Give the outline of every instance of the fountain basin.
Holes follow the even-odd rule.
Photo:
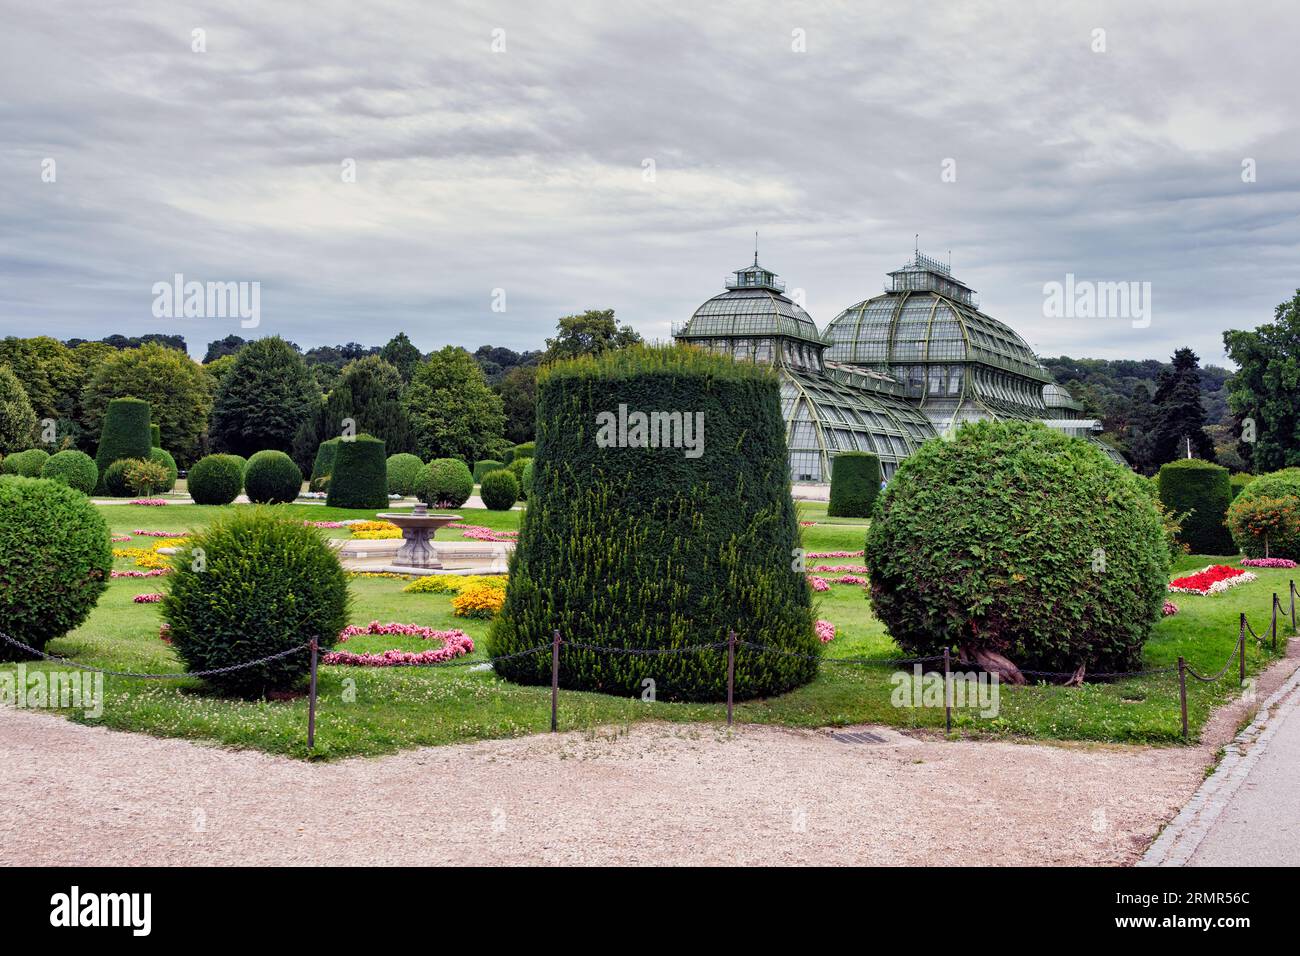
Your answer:
[[[393,566],[419,569],[439,569],[443,568],[433,543],[434,534],[437,529],[461,520],[461,516],[452,514],[429,514],[426,505],[420,502],[411,512],[382,513],[375,515],[379,519],[388,521],[400,528],[403,536],[403,542],[393,559]]]

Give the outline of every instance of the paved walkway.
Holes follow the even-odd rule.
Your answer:
[[[1300,866],[1300,670],[1285,683],[1264,701],[1254,722],[1227,746],[1223,761],[1145,855],[1142,865],[1177,866]]]

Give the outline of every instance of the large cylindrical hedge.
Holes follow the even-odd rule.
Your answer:
[[[1300,561],[1300,468],[1287,468],[1257,477],[1242,489],[1228,507],[1227,522],[1235,542],[1248,557],[1277,557]]]
[[[834,458],[827,514],[833,517],[868,517],[880,490],[881,480],[880,459],[874,454],[863,452],[841,452]]]
[[[105,493],[103,482],[109,467],[113,462],[124,459],[137,459],[148,460],[153,446],[150,427],[150,406],[148,402],[133,398],[119,398],[109,402],[106,410],[96,457],[96,462],[100,478],[98,493]]]
[[[204,671],[244,663],[299,646],[316,636],[323,651],[333,646],[346,621],[350,601],[346,573],[319,530],[304,526],[301,518],[279,517],[273,509],[260,506],[234,509],[188,539],[173,559],[173,572],[162,608],[173,646],[189,671]],[[294,688],[309,671],[310,655],[302,651],[271,662],[205,679],[223,693],[252,696]]]
[[[725,641],[731,629],[742,639],[776,649],[772,654],[741,645],[736,655],[735,692],[741,698],[783,693],[814,678],[821,644],[814,635],[810,588],[791,560],[800,538],[788,481],[788,461],[777,379],[770,369],[695,350],[633,348],[552,365],[539,373],[536,467],[504,605],[487,641],[491,655],[508,654],[547,643],[557,628],[566,641],[639,650],[688,648]],[[623,695],[644,694],[652,680],[657,700],[720,700],[726,696],[726,653],[717,649],[658,655],[607,653],[566,646],[561,655],[560,682],[564,687]],[[537,684],[550,682],[550,651],[497,662],[497,673],[514,682]],[[668,435],[654,447],[637,413],[656,413],[654,435]]]
[[[362,509],[382,508],[388,505],[387,463],[385,442],[367,435],[359,435],[352,439],[339,441],[332,473],[328,486],[327,505],[331,507]]]
[[[1181,459],[1163,465],[1157,475],[1160,498],[1166,509],[1175,515],[1183,515],[1178,539],[1196,554],[1219,555],[1235,555],[1238,550],[1225,524],[1226,511],[1233,497],[1228,469],[1200,459]]]
[[[930,656],[949,648],[968,658],[983,650],[1001,654],[1020,667],[1046,671],[1117,671],[1139,667],[1143,648],[1165,599],[1169,556],[1156,506],[1133,473],[1111,461],[1095,444],[1061,434],[1035,422],[984,422],[963,425],[950,440],[929,440],[901,464],[884,494],[866,538],[866,553],[873,609],[905,653]]]
[[[37,649],[83,623],[107,586],[113,562],[108,527],[101,513],[81,492],[53,480],[3,476],[0,480],[0,631]],[[32,656],[0,640],[0,660],[33,660]]]

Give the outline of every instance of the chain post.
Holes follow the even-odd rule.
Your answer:
[[[310,680],[308,726],[308,750],[314,749],[315,724],[316,720],[318,677],[318,643],[317,638],[313,637],[310,642],[311,659],[310,664]]]
[[[728,632],[727,651],[727,726],[733,726],[734,678],[736,635],[733,629]]]
[[[559,658],[561,639],[560,632],[557,628],[553,633],[552,652],[552,681],[551,716],[550,731],[556,733],[558,726],[558,692]]]

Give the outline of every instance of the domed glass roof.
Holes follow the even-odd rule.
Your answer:
[[[1048,409],[1059,409],[1082,410],[1083,406],[1072,398],[1068,390],[1058,384],[1052,382],[1044,385],[1042,392],[1044,403]]]
[[[682,339],[727,337],[784,336],[803,340],[822,346],[827,344],[808,313],[784,294],[784,282],[769,270],[763,268],[755,258],[753,265],[735,271],[726,281],[727,291],[711,298],[698,307],[686,325],[674,331],[675,337]]]

